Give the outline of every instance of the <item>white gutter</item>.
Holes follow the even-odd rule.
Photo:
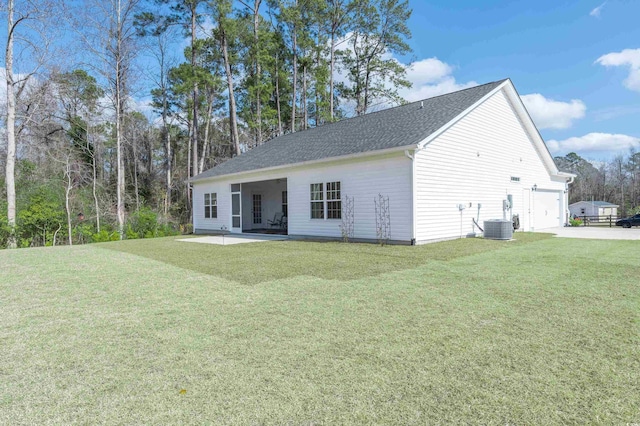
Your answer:
[[[574,182],[574,180],[577,176],[576,174],[565,172],[558,172],[558,173],[554,175],[560,177],[567,179],[569,179],[567,183],[568,184],[570,184]]]

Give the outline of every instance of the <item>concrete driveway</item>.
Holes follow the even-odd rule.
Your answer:
[[[556,237],[567,238],[600,239],[613,240],[640,240],[640,228],[636,227],[625,229],[621,227],[582,226],[578,227],[560,227],[537,230],[536,232],[552,233],[556,234]]]

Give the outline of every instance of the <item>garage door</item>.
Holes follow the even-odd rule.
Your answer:
[[[534,229],[538,230],[547,228],[560,226],[560,192],[554,192],[536,191],[533,196],[534,204],[534,209],[533,213],[534,217]]]

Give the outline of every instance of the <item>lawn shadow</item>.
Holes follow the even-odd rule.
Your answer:
[[[201,273],[220,277],[247,285],[300,276],[311,276],[329,280],[347,281],[395,271],[411,269],[429,262],[448,261],[485,252],[505,249],[550,238],[551,234],[518,233],[513,241],[497,241],[478,238],[453,240],[418,246],[381,246],[373,244],[364,244],[333,242],[280,241],[240,244],[227,246],[191,243],[178,241],[176,237],[133,240],[100,244],[101,248],[133,254]]]

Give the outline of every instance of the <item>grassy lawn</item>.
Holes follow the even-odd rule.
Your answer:
[[[520,234],[515,242],[460,240],[417,247],[380,247],[373,245],[281,241],[227,246],[184,243],[174,239],[138,240],[84,246],[0,251],[0,424],[416,424],[449,423],[503,424],[640,424],[640,265],[637,242],[554,239],[542,234]]]

